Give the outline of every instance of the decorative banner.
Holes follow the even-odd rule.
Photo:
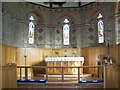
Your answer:
[[[69,45],[70,44],[69,41],[70,43],[69,38],[69,31],[70,29],[68,24],[65,24],[63,27],[63,45]]]
[[[29,22],[29,44],[34,44],[34,32],[35,26],[33,22]]]
[[[100,19],[98,22],[98,42],[100,43],[104,43],[104,24],[102,20]]]

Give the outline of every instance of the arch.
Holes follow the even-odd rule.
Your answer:
[[[88,23],[88,25],[91,19],[91,18],[95,17],[93,18],[97,19],[99,13],[101,13],[104,18],[105,16],[105,15],[104,11],[99,8],[93,10],[92,11],[90,10],[87,15],[88,15],[86,18],[86,23]]]
[[[68,12],[66,12],[64,11],[63,13],[58,16],[58,17],[54,20],[59,21],[64,18],[68,17],[68,19],[70,19],[72,21],[76,20],[75,19],[73,15]]]
[[[30,14],[34,14],[40,18],[42,23],[46,22],[45,21],[45,20],[43,16],[40,11],[36,10],[32,10],[27,13],[27,18],[29,15]]]

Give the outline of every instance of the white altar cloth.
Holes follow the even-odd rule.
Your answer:
[[[82,61],[80,62],[84,63],[84,57],[46,57],[45,60],[46,62],[57,61]]]

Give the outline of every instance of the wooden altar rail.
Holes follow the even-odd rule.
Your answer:
[[[27,81],[28,77],[28,69],[39,68],[45,68],[43,69],[48,68],[44,66],[17,66],[17,69],[20,69],[20,75],[19,73],[20,77],[20,81],[22,78],[22,69],[25,69],[25,78]],[[46,70],[47,70],[48,69],[46,69]]]
[[[78,81],[80,81],[80,68],[95,68],[93,69],[98,68],[103,68],[104,78],[103,77],[104,83],[105,84],[103,85],[105,89],[106,87],[107,73],[107,65],[101,65],[97,66],[55,66],[57,67],[53,66],[55,67],[51,66],[18,66],[16,67],[20,69],[20,79],[22,79],[22,71],[21,71],[23,67],[25,70],[25,79],[28,79],[28,69],[31,68],[31,69],[34,68],[42,68],[46,69],[46,80],[48,80],[48,75],[49,75],[47,70],[49,69],[47,68],[61,68],[62,70],[62,80],[64,80],[64,68],[78,68]]]
[[[25,70],[25,79],[28,79],[28,69],[31,68],[31,69],[36,68],[44,68],[46,71],[46,78],[48,81],[48,74],[49,76],[48,72],[48,68],[61,68],[62,70],[62,75],[61,73],[62,77],[62,80],[64,80],[64,68],[77,68],[78,70],[78,81],[80,81],[80,68],[94,68],[94,76],[95,74],[95,68],[103,68],[103,66],[18,66],[16,67],[20,69],[20,79],[22,79],[22,68],[26,69]]]

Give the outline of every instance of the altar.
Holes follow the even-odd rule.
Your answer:
[[[65,67],[64,70],[64,74],[78,74],[78,68],[74,68],[74,67],[79,66],[83,66],[84,62],[84,57],[49,57],[45,58],[46,65],[49,67],[50,66],[54,68],[48,68],[48,74],[61,74],[62,73],[62,69],[58,67],[62,67],[60,66]],[[80,68],[80,74],[83,74],[83,68]]]

